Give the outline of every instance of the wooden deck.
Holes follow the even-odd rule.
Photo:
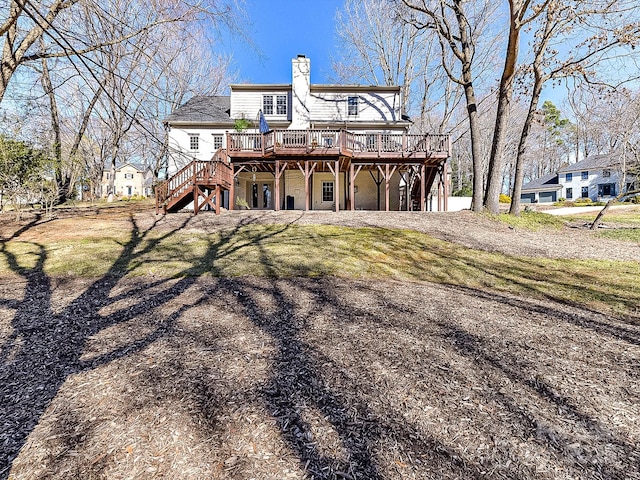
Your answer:
[[[211,161],[194,160],[179,171],[169,179],[159,184],[156,188],[156,214],[162,209],[164,213],[178,211],[193,201],[195,213],[208,206],[214,209],[216,214],[220,213],[222,193],[225,189],[230,192],[230,197],[233,197],[234,176],[233,169],[224,158],[226,154],[221,149]]]
[[[418,161],[426,159],[445,159],[449,157],[451,149],[450,136],[432,134],[424,135],[376,133],[356,133],[345,130],[331,130],[309,129],[307,130],[273,130],[266,133],[227,133],[227,153],[231,161],[257,159],[272,159],[276,157],[305,157],[309,158],[322,157],[326,158],[337,157],[346,157],[355,160],[381,160],[405,162],[411,159]]]

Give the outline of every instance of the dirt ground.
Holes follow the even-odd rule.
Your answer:
[[[265,479],[425,479],[429,478],[596,479],[640,479],[640,325],[581,308],[484,291],[425,283],[317,278],[268,279],[192,277],[176,279],[106,276],[98,279],[48,277],[37,267],[19,276],[0,278],[0,479],[68,478]],[[133,213],[140,228],[213,231],[243,222],[324,223],[413,228],[466,246],[517,255],[637,260],[640,256],[637,245],[601,239],[582,229],[536,232],[513,229],[467,212],[444,214],[353,212],[333,213],[247,212],[217,216],[178,214],[157,218],[147,208]],[[32,225],[28,217],[20,223],[3,222],[0,231],[5,239],[20,229],[23,236],[78,235],[71,228],[52,232],[53,222]],[[117,221],[127,211],[61,212],[60,222],[79,214],[103,218]]]

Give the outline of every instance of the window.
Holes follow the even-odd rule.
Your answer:
[[[602,173],[602,177],[605,178],[609,178],[611,175],[611,171],[608,169],[604,169]]]
[[[587,198],[589,195],[588,191],[588,187],[586,186],[585,186],[581,188],[581,197],[583,198]]]
[[[134,174],[132,173],[125,173],[124,176],[125,179],[132,179],[134,178]]]
[[[322,182],[322,201],[325,202],[332,202],[334,199],[334,183],[332,182]]]
[[[195,134],[191,134],[193,135],[189,135],[190,149],[192,151],[198,151],[199,149],[199,135]]]
[[[223,140],[223,135],[219,134],[213,134],[213,144],[214,150],[218,150],[218,149],[222,148]]]
[[[570,200],[571,198],[572,200],[573,196],[572,188],[566,188],[566,198]]]
[[[109,180],[110,180],[111,176],[110,172],[107,172],[106,175],[106,179]]]
[[[286,115],[287,113],[287,96],[285,95],[277,95],[276,98],[276,114],[281,115]]]
[[[358,97],[356,96],[349,96],[348,99],[348,115],[350,116],[354,116],[358,115]]]
[[[572,173],[566,173],[566,182],[571,182],[572,180]]]
[[[263,114],[268,115],[272,115],[273,113],[273,96],[268,95],[270,96],[265,95],[264,97],[263,95]]]
[[[588,180],[589,175],[588,171],[582,171],[581,174],[581,179],[584,180]]]

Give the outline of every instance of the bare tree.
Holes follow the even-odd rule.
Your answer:
[[[491,153],[489,160],[489,166],[487,186],[484,199],[484,206],[491,213],[497,214],[499,210],[499,195],[502,190],[502,171],[507,123],[512,102],[514,81],[518,62],[521,32],[524,27],[533,21],[547,9],[551,0],[543,0],[538,3],[528,0],[508,0],[509,10],[509,32],[504,61],[504,66],[501,77],[498,93],[498,101]]]
[[[126,41],[133,40],[159,26],[169,23],[183,23],[201,21],[224,22],[233,29],[237,29],[238,22],[234,9],[236,2],[232,0],[206,0],[194,3],[178,0],[131,0],[124,8],[115,0],[54,0],[50,1],[22,0],[8,0],[2,8],[0,31],[2,50],[0,61],[0,103],[3,98],[12,77],[21,66],[45,58],[74,58],[81,64],[88,60],[85,55],[91,52]],[[85,24],[78,19],[91,19],[120,26],[117,36],[86,36],[82,28]],[[50,39],[46,49],[38,48],[38,41],[45,36]],[[134,21],[126,21],[122,16],[130,11],[137,11]]]
[[[604,70],[611,76],[611,70],[605,67],[612,56],[631,55],[638,42],[640,31],[637,21],[639,9],[634,2],[626,0],[578,0],[569,3],[554,1],[548,4],[542,14],[536,20],[537,25],[534,37],[533,50],[534,56],[530,65],[525,70],[532,78],[530,92],[529,110],[523,126],[517,154],[515,179],[512,194],[511,214],[518,215],[520,210],[520,196],[524,173],[524,161],[529,133],[535,118],[543,87],[550,80],[562,78],[580,78],[587,84],[598,84],[602,85],[605,81],[599,73]]]
[[[478,73],[476,69],[481,70],[477,44],[483,34],[487,34],[486,26],[495,13],[495,3],[487,0],[472,2],[461,0],[402,0],[403,4],[416,14],[405,19],[420,30],[428,30],[436,33],[440,49],[441,66],[452,81],[461,86],[464,92],[469,129],[471,152],[473,167],[473,210],[478,211],[482,210],[483,190],[483,174],[480,147],[480,137],[477,96],[475,85]]]

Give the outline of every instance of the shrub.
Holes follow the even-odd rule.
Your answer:
[[[236,200],[236,206],[240,208],[241,209],[245,209],[249,210],[250,209],[247,201],[246,200],[246,199],[239,197],[237,197]]]
[[[582,197],[575,200],[576,205],[577,204],[591,204],[592,202],[590,198],[586,197]]]
[[[511,203],[511,197],[505,194],[501,193],[499,197],[499,203]]]

